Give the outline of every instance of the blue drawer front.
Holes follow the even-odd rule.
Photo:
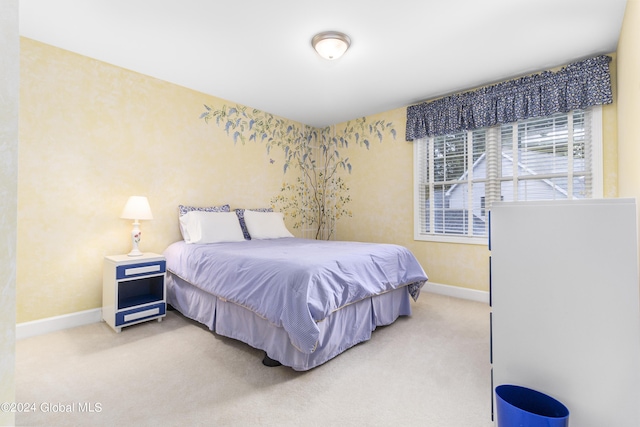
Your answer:
[[[116,313],[115,325],[120,326],[159,316],[165,315],[166,311],[166,303],[160,303],[139,307],[129,310]]]
[[[162,260],[163,261],[157,261],[135,264],[121,265],[116,268],[116,280],[122,279],[143,276],[165,273],[166,269],[166,261]]]

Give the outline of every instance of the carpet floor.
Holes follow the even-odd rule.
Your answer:
[[[356,346],[321,366],[306,372],[297,372],[285,367],[266,367],[261,364],[263,352],[237,341],[219,336],[174,311],[170,312],[162,322],[152,321],[125,328],[118,335],[103,322],[20,340],[16,345],[16,399],[25,409],[15,415],[18,426],[379,426],[492,427],[489,346],[489,307],[485,304],[423,292],[417,303],[412,303],[413,314],[375,331],[371,340]]]

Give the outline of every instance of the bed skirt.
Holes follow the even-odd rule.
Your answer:
[[[270,358],[299,371],[305,371],[324,363],[358,343],[369,340],[376,327],[392,324],[399,316],[407,316],[411,314],[410,297],[407,286],[366,299],[339,309],[318,323],[320,334],[315,351],[309,354],[302,353],[292,345],[286,331],[243,307],[219,298],[196,287],[167,271],[167,303],[171,305],[185,316],[204,325],[217,334],[239,340],[255,348],[263,350]]]

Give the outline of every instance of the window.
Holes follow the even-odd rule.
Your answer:
[[[592,107],[586,110],[579,110],[476,130],[420,139],[414,142],[415,236],[416,240],[432,240],[486,244],[488,211],[494,201],[512,201],[574,199],[601,197],[601,107]]]

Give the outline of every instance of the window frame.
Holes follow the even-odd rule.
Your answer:
[[[422,233],[421,230],[420,197],[420,157],[426,148],[433,152],[434,137],[426,137],[421,139],[413,141],[413,166],[414,170],[413,177],[414,201],[414,240],[421,241],[483,245],[487,245],[488,237],[484,236],[454,235],[450,234]],[[602,106],[597,105],[584,110],[590,112],[591,155],[592,194],[591,199],[603,198],[603,137]],[[431,175],[429,179],[433,179],[433,172]],[[432,171],[433,168],[428,169]]]

